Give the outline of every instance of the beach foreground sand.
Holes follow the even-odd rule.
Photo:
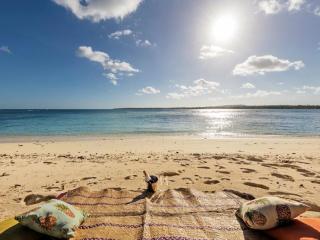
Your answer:
[[[171,188],[190,187],[209,192],[230,189],[251,194],[256,197],[267,195],[275,195],[301,201],[311,205],[313,211],[320,211],[320,138],[294,138],[284,137],[209,139],[185,136],[115,136],[111,137],[30,138],[0,138],[0,221],[7,218],[35,207],[25,205],[24,198],[30,194],[57,194],[81,186],[89,186],[96,189],[120,187],[133,190],[141,189],[145,187],[142,170],[146,169],[151,173],[164,176],[162,188]]]

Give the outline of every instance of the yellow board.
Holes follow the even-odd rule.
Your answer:
[[[9,219],[2,222],[0,222],[0,239],[3,240],[35,240],[48,239],[43,235],[35,232],[25,227],[24,227],[15,220],[13,219]]]
[[[18,224],[18,222],[14,219],[10,219],[6,220],[2,222],[0,222],[0,234],[1,234],[10,228]]]

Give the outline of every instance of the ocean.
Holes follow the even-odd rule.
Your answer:
[[[245,137],[267,135],[292,136],[320,136],[320,109],[115,109],[111,110],[0,110],[0,136],[85,136],[127,134],[155,134],[178,135],[194,135],[206,137]]]

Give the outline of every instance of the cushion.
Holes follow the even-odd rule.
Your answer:
[[[285,226],[271,229],[271,230],[266,231],[267,234],[275,239],[280,240],[319,240],[320,238],[320,218],[304,218],[300,217],[295,220],[294,220],[292,224]]]
[[[15,219],[25,226],[36,231],[53,237],[60,238],[67,238],[74,237],[76,228],[85,220],[86,214],[82,211],[71,205],[60,200],[52,199],[40,207],[29,212],[18,216],[17,215]]]
[[[279,198],[272,196],[267,196],[250,201],[243,204],[241,206],[237,212],[237,214],[245,223],[249,227],[253,229],[264,230],[269,229],[286,224],[295,218],[309,209],[307,205],[297,202]]]

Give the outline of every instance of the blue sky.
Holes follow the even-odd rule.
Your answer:
[[[209,106],[231,104],[320,104],[320,0],[183,0],[39,0],[21,1],[2,1],[0,12],[0,108],[91,108],[146,107]]]

